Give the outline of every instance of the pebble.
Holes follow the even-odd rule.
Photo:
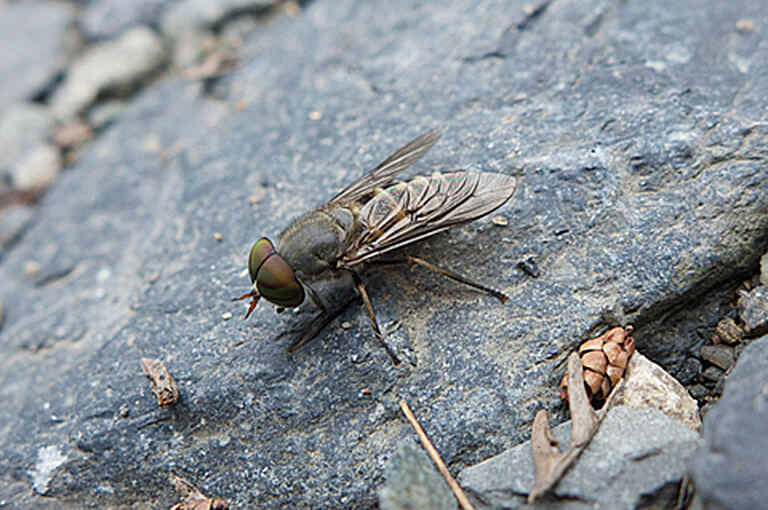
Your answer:
[[[51,101],[52,109],[56,118],[64,122],[72,120],[95,102],[100,93],[117,90],[123,93],[127,90],[134,88],[145,78],[165,62],[167,55],[162,41],[153,31],[146,27],[138,27],[128,31],[117,40],[104,42],[88,49],[72,64],[61,87],[57,89]]]
[[[760,284],[768,286],[768,252],[761,257],[760,262]]]
[[[499,216],[495,216],[492,218],[492,222],[494,225],[501,226],[507,226],[509,222],[508,221],[504,216],[497,215]]]
[[[30,260],[24,263],[24,270],[29,276],[33,276],[39,273],[41,269],[41,265],[36,261]]]
[[[19,103],[5,111],[0,120],[0,178],[8,173],[10,169],[26,156],[40,147],[48,144],[48,136],[54,125],[54,120],[45,107],[31,103]]]
[[[61,167],[61,157],[58,149],[52,145],[45,145],[39,147],[27,155],[10,170],[9,175],[12,186],[16,189],[22,191],[39,192],[46,188],[55,181]]]
[[[724,370],[728,370],[735,364],[735,356],[732,348],[725,345],[706,345],[701,348],[701,355],[702,359]]]
[[[224,312],[222,315],[222,319],[224,320],[228,320],[232,318],[233,316],[234,315],[230,312]]]
[[[716,327],[715,334],[713,338],[713,343],[719,343],[721,342],[730,345],[734,345],[739,343],[743,340],[744,332],[731,317],[726,317],[720,321]]]
[[[81,121],[74,121],[70,123],[59,127],[53,134],[53,142],[59,147],[64,149],[73,147],[84,143],[90,139],[93,135],[93,131],[89,125]]]
[[[736,28],[738,32],[745,34],[751,33],[755,27],[755,22],[750,19],[745,18],[739,19],[736,23]]]
[[[697,400],[701,400],[710,394],[709,390],[705,386],[701,384],[694,384],[689,390],[689,392],[693,398]]]
[[[627,367],[623,389],[616,396],[614,404],[643,409],[656,409],[678,422],[686,425],[693,430],[699,430],[701,426],[698,404],[691,396],[686,388],[674,377],[639,352],[635,352],[631,358]]]
[[[768,330],[768,286],[761,285],[748,292],[742,291],[741,296],[738,301],[738,310],[739,316],[745,325],[746,333],[756,336]]]
[[[702,371],[702,364],[700,360],[696,358],[690,357],[685,359],[678,370],[674,374],[674,376],[681,384],[686,385],[690,384],[697,380]]]
[[[253,194],[248,197],[248,200],[253,207],[260,202],[266,195],[266,190],[263,186],[259,186]]]
[[[705,380],[709,382],[714,382],[713,383],[718,381],[722,378],[724,374],[723,370],[715,366],[711,366],[702,371],[702,376]]]

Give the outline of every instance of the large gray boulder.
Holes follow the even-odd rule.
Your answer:
[[[706,416],[704,422],[703,443],[697,452],[691,470],[692,476],[697,488],[697,494],[705,508],[712,510],[739,508],[759,508],[764,506],[766,493],[765,482],[768,477],[768,439],[765,433],[765,428],[768,418],[768,335],[749,345],[742,353],[738,363],[728,378],[722,398]]]
[[[208,86],[168,79],[146,90],[47,194],[35,222],[0,262],[0,296],[6,316],[0,335],[0,500],[28,509],[63,506],[162,507],[178,501],[166,479],[171,470],[240,508],[373,507],[387,457],[411,430],[400,417],[397,400],[405,397],[454,473],[523,440],[536,408],[553,405],[565,355],[599,323],[602,308],[619,304],[636,324],[638,348],[663,364],[692,348],[687,344],[645,345],[642,325],[691,297],[754,267],[766,244],[768,197],[766,105],[768,56],[759,22],[753,31],[736,30],[740,18],[765,19],[768,6],[747,0],[670,2],[550,2],[529,13],[522,2],[373,2],[315,0],[295,17],[278,18],[246,44],[250,55],[233,74]],[[412,360],[394,368],[374,338],[362,308],[356,303],[310,344],[292,356],[271,339],[286,328],[284,319],[262,303],[247,322],[240,319],[245,308],[228,300],[248,290],[244,261],[251,243],[261,235],[275,237],[293,218],[323,201],[421,131],[436,127],[445,131],[443,139],[409,174],[464,168],[520,175],[515,202],[498,212],[510,222],[502,228],[487,218],[413,246],[409,252],[500,288],[512,298],[505,304],[420,269],[394,268],[366,279],[380,322]],[[176,408],[160,411],[137,362],[143,355],[163,359],[179,384],[181,399]],[[535,279],[516,265],[531,256],[542,273]],[[266,194],[253,206],[247,199],[262,187]]]

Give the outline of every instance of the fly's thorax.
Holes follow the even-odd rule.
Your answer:
[[[327,211],[321,209],[309,213],[299,218],[282,233],[277,244],[277,250],[299,276],[307,280],[313,280],[319,275],[327,270],[335,268],[335,262],[343,253],[346,231],[338,219]]]

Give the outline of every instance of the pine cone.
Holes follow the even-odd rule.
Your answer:
[[[584,370],[585,389],[594,407],[598,408],[607,397],[623,375],[629,359],[634,352],[634,340],[631,336],[632,326],[612,328],[600,336],[584,342],[579,348],[579,352]],[[561,396],[562,400],[567,400],[567,376],[564,376],[561,382]]]

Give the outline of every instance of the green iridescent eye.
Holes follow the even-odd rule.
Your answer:
[[[304,299],[304,293],[303,288],[297,279],[293,271],[286,261],[278,254],[273,252],[261,265],[257,273],[256,283],[259,294],[276,305],[282,307],[295,307],[301,304]]]
[[[256,280],[259,269],[269,255],[274,252],[274,245],[266,238],[262,238],[257,241],[253,245],[249,255],[248,264],[249,272],[252,284]]]

